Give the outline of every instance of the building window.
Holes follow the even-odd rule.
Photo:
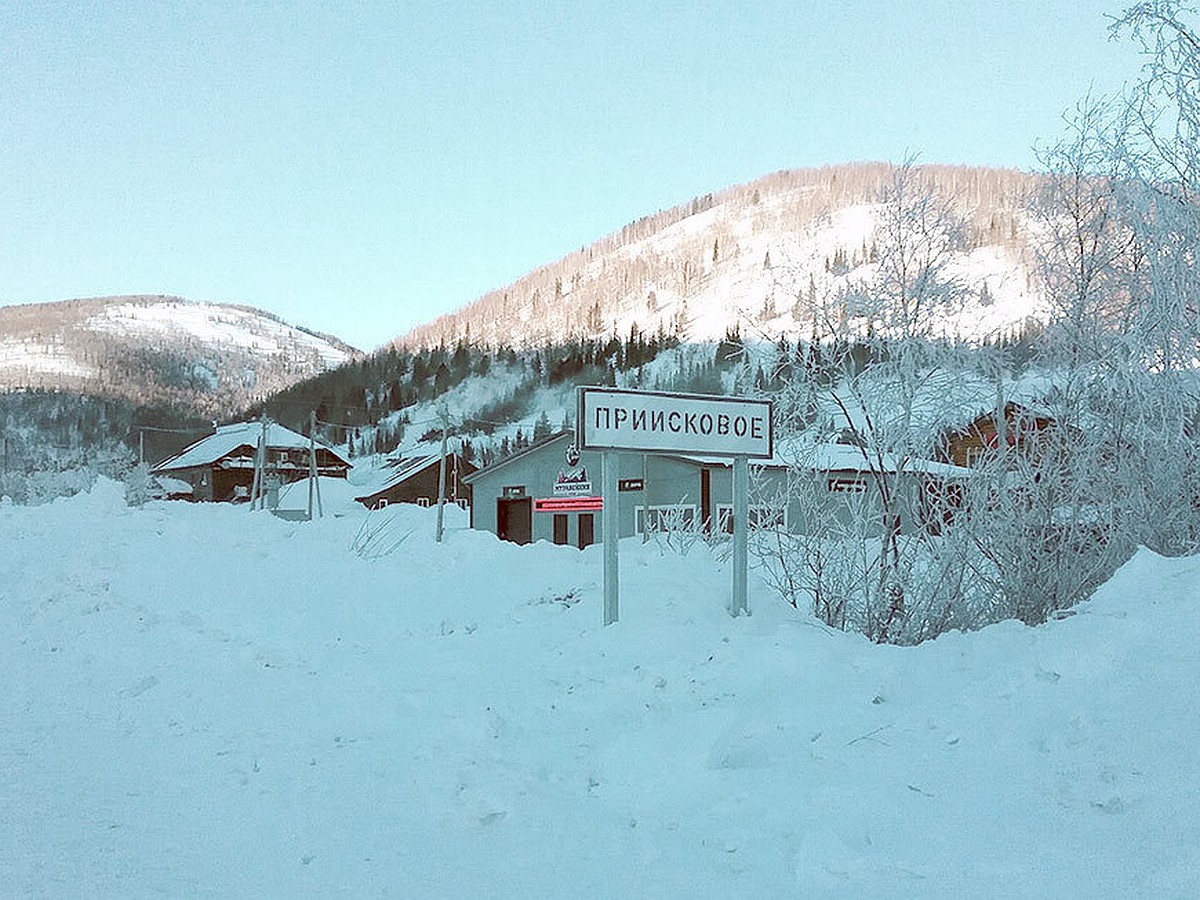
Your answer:
[[[861,494],[867,492],[868,484],[866,478],[861,476],[835,476],[829,478],[827,482],[827,490],[831,493]]]
[[[699,518],[698,509],[695,505],[677,504],[646,507],[635,507],[635,530],[637,534],[674,531],[691,531],[695,529]]]
[[[783,507],[753,506],[748,507],[748,522],[750,531],[765,529],[787,529],[787,510]],[[717,504],[717,517],[718,531],[728,534],[733,534],[733,507],[729,504]]]

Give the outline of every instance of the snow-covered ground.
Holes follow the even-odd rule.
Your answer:
[[[1200,676],[1200,560],[1138,555],[1076,613],[1035,630],[1012,622],[910,648],[882,647],[820,627],[751,578],[751,617],[732,619],[724,612],[730,573],[702,544],[682,559],[653,544],[623,541],[621,622],[601,627],[601,548],[517,547],[467,529],[464,514],[449,509],[446,542],[433,543],[434,511],[401,506],[370,515],[351,504],[352,485],[324,486],[325,519],[296,524],[239,506],[155,503],[129,509],[120,486],[101,479],[91,493],[37,507],[0,507],[0,896],[805,897],[1190,897],[1200,895],[1200,728],[1194,707]],[[356,554],[368,538],[405,540],[392,555]]]

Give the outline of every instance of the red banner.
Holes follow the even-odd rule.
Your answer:
[[[563,496],[565,497],[535,498],[533,504],[535,512],[569,512],[598,511],[603,509],[603,498],[594,496],[582,497]]]

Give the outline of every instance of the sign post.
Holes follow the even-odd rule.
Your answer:
[[[749,516],[748,491],[749,484],[748,473],[748,459],[744,454],[733,459],[733,573],[732,602],[729,610],[731,615],[748,614],[748,520]]]
[[[619,582],[618,559],[619,526],[618,505],[618,457],[614,451],[605,451],[602,455],[602,491],[603,503],[602,518],[604,553],[604,605],[603,622],[605,626],[615,623],[618,619],[618,586]]]
[[[577,388],[576,450],[599,450],[603,460],[602,484],[604,543],[604,625],[612,624],[618,617],[618,465],[616,451],[694,454],[732,458],[734,515],[733,582],[729,611],[733,616],[748,613],[747,595],[749,511],[748,492],[748,462],[750,458],[767,459],[773,455],[772,407],[770,401],[717,396],[650,392],[597,387]]]

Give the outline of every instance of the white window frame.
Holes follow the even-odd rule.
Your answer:
[[[644,524],[647,518],[647,511],[651,514],[649,518],[661,522],[663,515],[673,515],[677,514],[682,517],[690,513],[691,521],[683,530],[688,531],[695,531],[699,528],[700,522],[699,507],[694,504],[663,504],[659,505],[639,505],[634,507],[635,524],[635,534],[644,534]],[[650,533],[664,533],[666,528],[655,527],[651,529]]]
[[[748,506],[749,531],[754,531],[762,529],[788,528],[788,511],[787,506],[780,506],[776,507],[758,504]],[[732,534],[733,504],[716,504],[716,524],[718,533]],[[769,522],[765,527],[762,523],[767,518]]]

